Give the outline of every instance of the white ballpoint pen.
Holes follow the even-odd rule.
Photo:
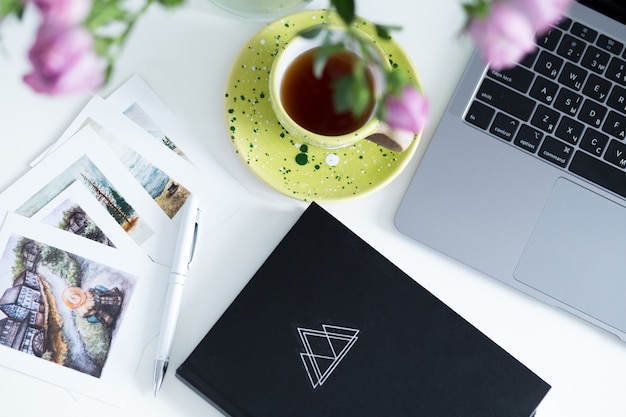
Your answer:
[[[169,364],[169,357],[178,318],[186,275],[194,254],[198,231],[200,211],[198,205],[197,197],[192,194],[187,199],[180,224],[168,287],[162,313],[161,323],[155,359],[153,385],[155,397],[159,391]]]

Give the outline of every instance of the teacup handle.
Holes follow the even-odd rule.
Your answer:
[[[415,138],[416,135],[412,132],[404,130],[395,129],[383,122],[380,122],[377,131],[365,138],[366,139],[393,151],[400,152],[406,150],[411,144]]]

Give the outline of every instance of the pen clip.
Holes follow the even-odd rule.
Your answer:
[[[196,244],[197,240],[199,223],[198,218],[200,210],[197,210],[196,219],[194,226],[193,239],[187,265],[188,269],[194,257],[195,252],[196,248]]]

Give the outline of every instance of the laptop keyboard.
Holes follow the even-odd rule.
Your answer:
[[[516,67],[502,71],[487,70],[465,114],[466,121],[500,139],[555,166],[577,175],[626,198],[626,51],[624,44],[578,22],[565,17],[545,35],[537,39],[538,49],[528,56]]]

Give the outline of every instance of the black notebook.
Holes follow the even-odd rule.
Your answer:
[[[550,388],[548,384],[412,279],[317,204],[312,203],[209,332],[177,370],[177,377],[229,417],[324,417],[328,416],[529,417]]]

